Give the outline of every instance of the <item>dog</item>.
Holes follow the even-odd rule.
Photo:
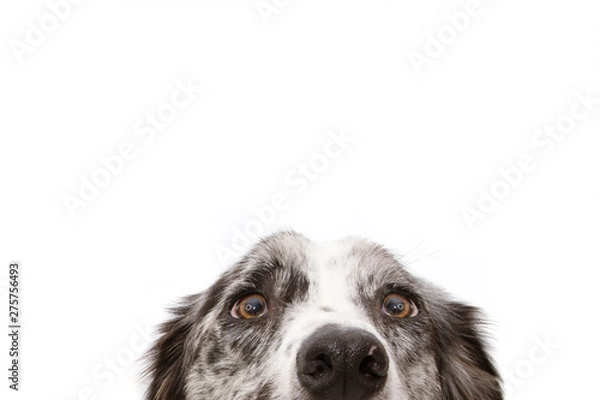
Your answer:
[[[408,273],[397,259],[386,249],[371,241],[351,237],[325,245],[312,242],[298,233],[288,231],[278,233],[263,239],[206,291],[185,298],[180,306],[173,309],[173,318],[161,326],[159,338],[149,352],[146,374],[150,381],[145,400],[502,400],[501,379],[488,352],[479,309],[452,300],[441,290]]]

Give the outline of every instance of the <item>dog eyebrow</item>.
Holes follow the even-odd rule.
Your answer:
[[[286,268],[277,258],[273,257],[272,259],[264,262],[261,262],[250,270],[249,274],[244,278],[245,283],[257,286],[264,284],[265,280],[271,278],[276,272]]]
[[[230,285],[228,292],[230,297],[238,296],[249,292],[258,291],[274,296],[280,301],[287,303],[304,298],[308,291],[310,283],[308,277],[297,264],[301,260],[287,260],[283,262],[274,255],[270,255],[269,260],[260,260],[256,259],[248,262],[248,265],[241,269],[235,279]]]
[[[414,285],[409,285],[405,283],[401,284],[391,283],[383,287],[383,294],[392,293],[397,293],[409,296],[413,300],[420,306],[423,302],[423,296],[412,286]]]
[[[262,290],[265,283],[272,276],[273,268],[261,263],[251,268],[238,269],[229,277],[231,280],[227,287],[227,292],[236,295],[255,290]]]

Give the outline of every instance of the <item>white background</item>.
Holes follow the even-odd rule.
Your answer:
[[[217,252],[231,246],[234,233],[255,218],[252,208],[268,205],[276,192],[285,194],[287,207],[260,225],[263,234],[290,227],[316,240],[332,240],[349,234],[371,237],[402,255],[419,246],[404,258],[413,272],[437,283],[459,298],[484,308],[490,319],[496,360],[510,387],[510,399],[588,399],[597,395],[598,356],[596,315],[600,189],[600,105],[574,108],[585,115],[552,149],[534,142],[538,131],[568,118],[579,95],[600,96],[600,10],[590,1],[482,1],[474,8],[463,1],[267,1],[267,14],[258,12],[259,3],[248,0],[204,1],[89,1],[72,8],[56,27],[21,54],[14,43],[26,44],[43,20],[52,28],[52,12],[44,1],[3,2],[0,8],[0,40],[4,42],[0,59],[0,172],[1,180],[0,249],[2,301],[6,305],[7,268],[12,259],[22,262],[22,384],[19,394],[8,390],[8,337],[2,339],[2,399],[86,399],[140,399],[145,385],[137,380],[142,366],[127,359],[140,357],[150,340],[137,332],[150,330],[167,316],[165,309],[183,295],[204,290],[224,268]],[[81,182],[102,169],[101,159],[114,155],[125,142],[138,147],[135,158],[124,163],[108,185],[70,215],[64,201],[77,195]],[[178,86],[173,82],[192,80],[201,90],[152,141],[139,140],[136,123],[165,106]],[[536,162],[531,171],[513,175],[513,186],[471,226],[464,217],[465,206],[474,210],[484,191],[507,189],[498,171],[513,170],[524,153]],[[302,190],[290,182],[307,163],[319,163],[332,132],[342,132],[353,140]],[[472,13],[456,35],[448,16]],[[411,61],[418,54],[429,61],[417,69]],[[436,54],[431,41],[446,35]]]

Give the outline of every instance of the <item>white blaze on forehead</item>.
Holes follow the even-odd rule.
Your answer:
[[[296,345],[321,327],[330,324],[360,328],[376,335],[376,330],[356,299],[357,289],[356,275],[353,271],[356,267],[355,262],[350,255],[354,240],[347,239],[341,241],[321,244],[317,243],[310,243],[306,248],[306,274],[309,280],[309,291],[306,301],[301,304],[297,304],[290,313],[289,327],[286,331],[284,340],[291,344]]]
[[[354,266],[350,264],[349,255],[351,248],[351,244],[348,240],[330,243],[320,244],[312,244],[309,253],[308,262],[310,286],[311,288],[308,301],[309,308],[315,307],[321,310],[324,308],[334,313],[347,318],[360,317],[360,311],[357,304],[352,301],[354,289],[350,281],[351,270]]]

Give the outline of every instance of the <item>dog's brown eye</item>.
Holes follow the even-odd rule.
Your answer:
[[[252,319],[261,317],[268,312],[267,303],[265,299],[262,295],[258,294],[251,294],[237,301],[231,311],[231,315],[235,318],[244,319]]]
[[[382,311],[386,314],[392,317],[397,318],[402,318],[413,317],[418,314],[418,309],[412,301],[406,297],[399,294],[392,293],[386,296],[383,303]]]

